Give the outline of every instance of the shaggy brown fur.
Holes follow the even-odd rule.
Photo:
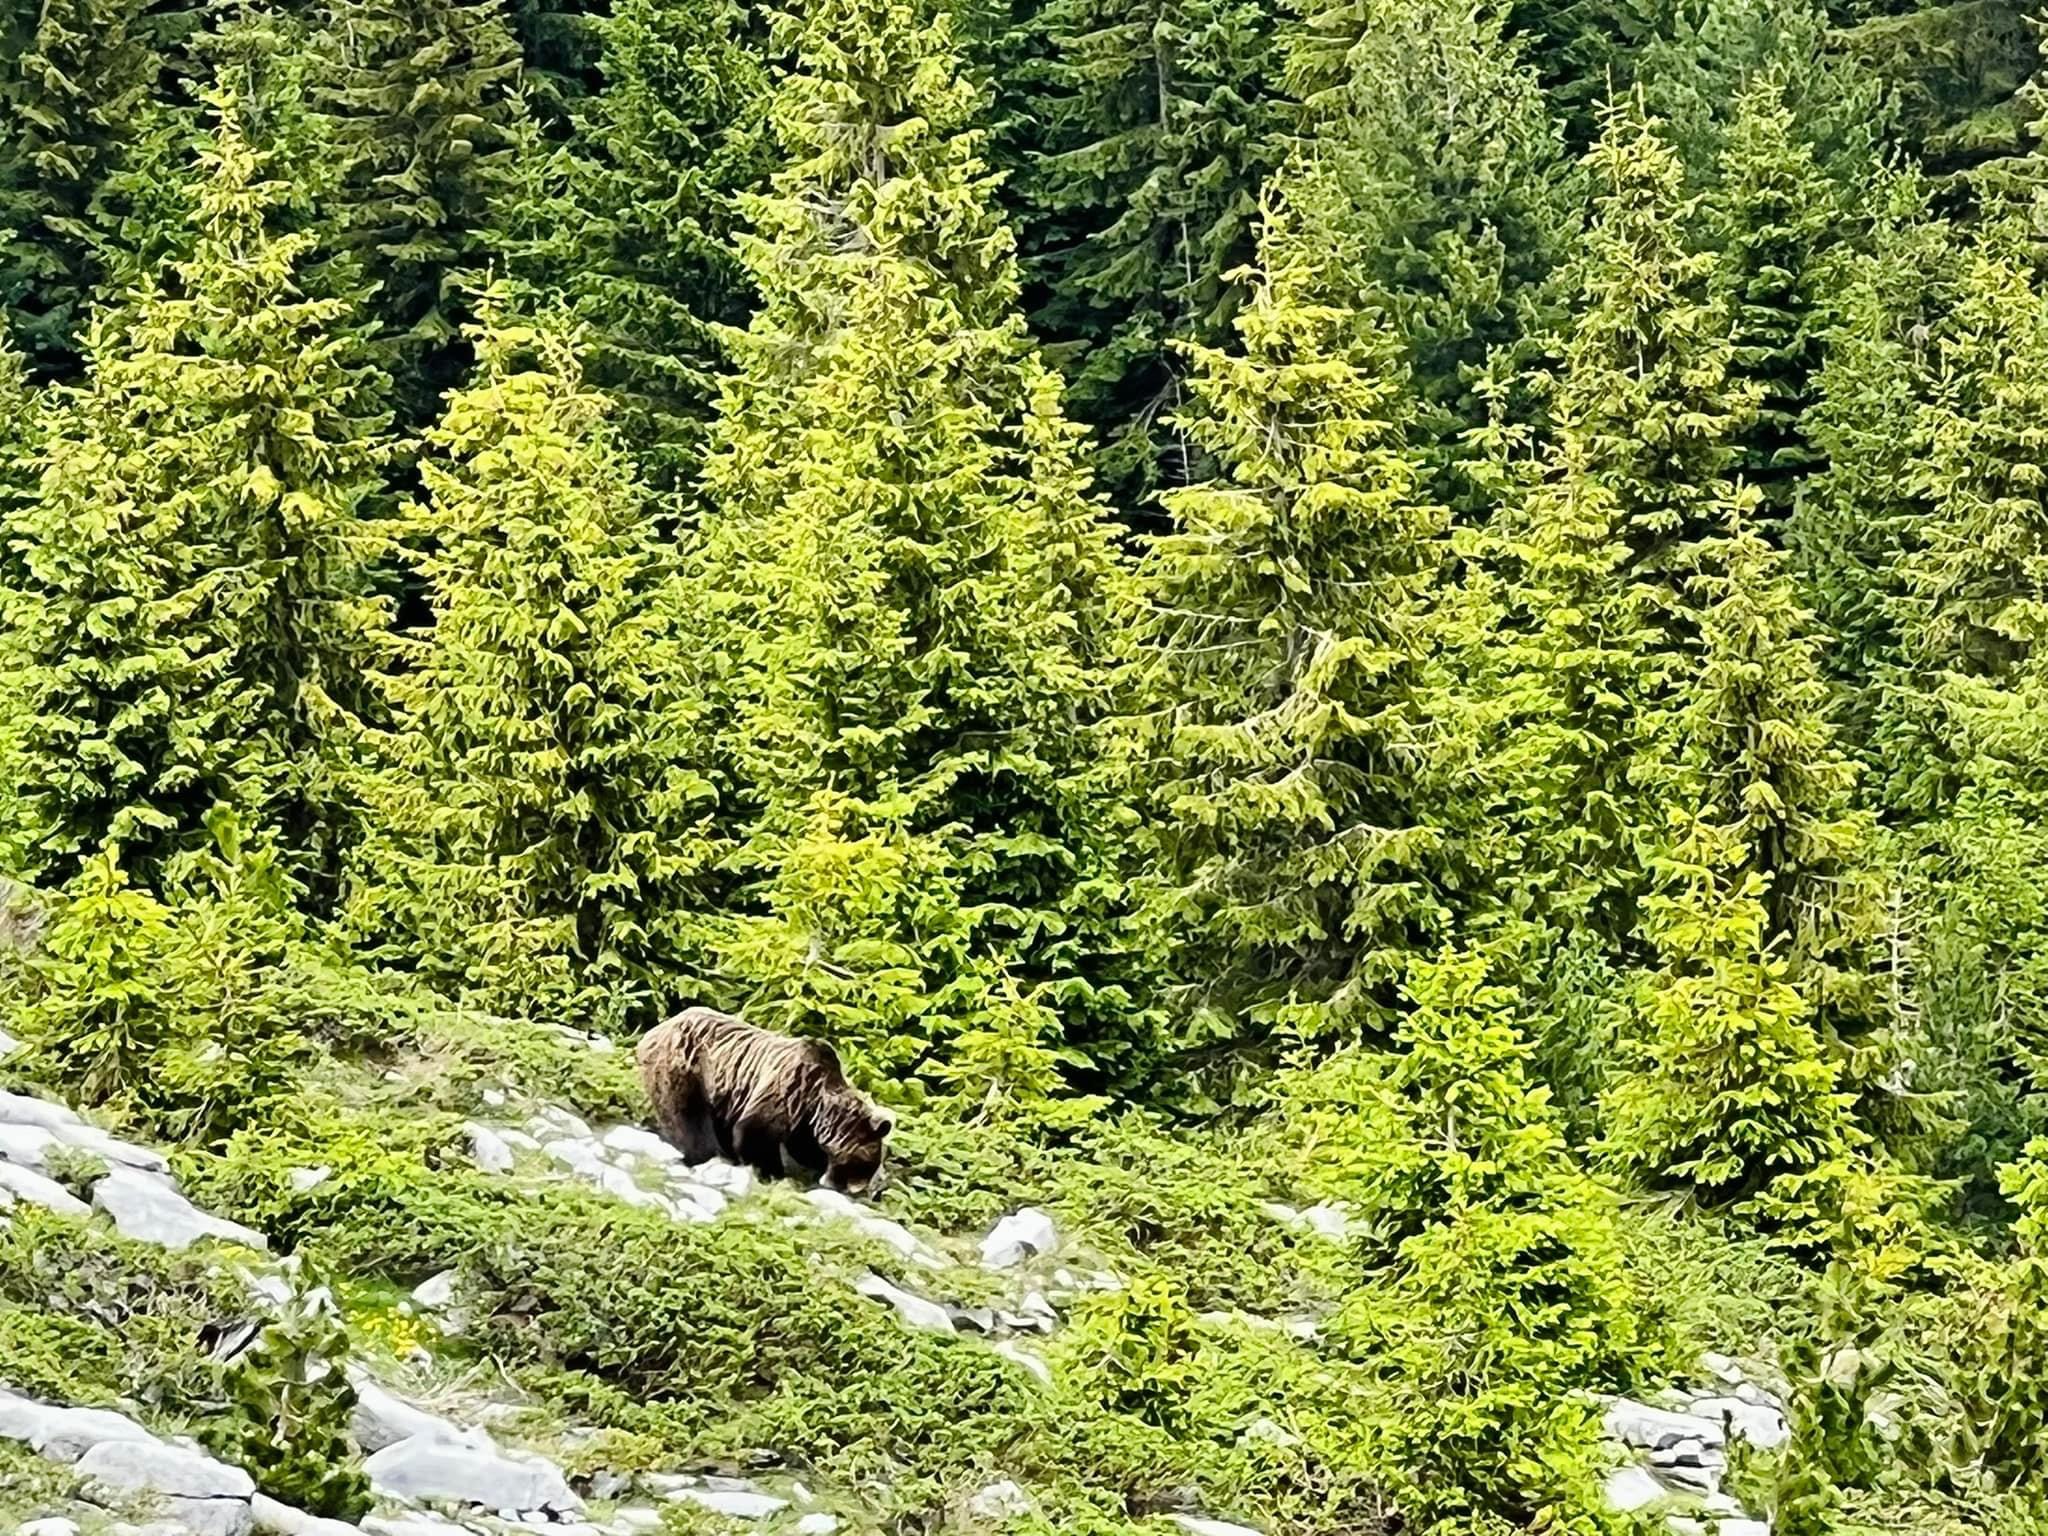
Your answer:
[[[885,1142],[894,1122],[848,1085],[836,1053],[824,1042],[775,1034],[710,1008],[689,1008],[648,1032],[635,1054],[662,1135],[693,1165],[719,1156],[747,1163],[767,1177],[785,1173],[784,1157],[842,1192],[857,1194],[869,1191],[881,1173]]]

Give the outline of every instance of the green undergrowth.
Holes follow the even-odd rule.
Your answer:
[[[172,1253],[122,1238],[102,1225],[17,1205],[0,1228],[0,1384],[53,1402],[128,1411],[161,1432],[186,1432],[248,1471],[273,1496],[318,1515],[353,1516],[368,1508],[368,1485],[347,1424],[354,1397],[338,1367],[349,1346],[338,1320],[297,1306],[279,1319],[258,1316],[246,1286],[218,1250]]]

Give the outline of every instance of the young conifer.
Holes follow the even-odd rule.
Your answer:
[[[1105,1070],[1127,1069],[1131,1007],[1104,979],[1101,866],[1087,726],[1103,712],[1108,605],[1122,580],[1107,527],[1080,468],[1081,444],[1022,328],[1015,260],[973,126],[977,93],[962,77],[945,16],[904,0],[824,0],[777,34],[799,63],[777,90],[773,119],[789,160],[770,194],[751,201],[757,231],[742,246],[763,304],[735,346],[739,370],[723,392],[708,472],[713,515],[695,583],[728,668],[720,690],[742,792],[737,829],[749,896],[728,931],[723,964],[763,1022],[826,1033],[887,1066],[967,1079],[975,1093],[1037,1093],[1052,1082],[1055,1051]]]
[[[558,1018],[646,1024],[675,999],[687,920],[699,906],[709,782],[697,769],[696,698],[688,676],[672,559],[657,536],[652,505],[606,416],[606,400],[583,380],[571,337],[552,323],[523,323],[490,301],[473,338],[479,369],[426,438],[420,467],[425,493],[399,523],[433,616],[427,631],[403,637],[383,685],[393,723],[367,794],[377,814],[351,911],[366,934],[399,933],[398,952],[484,1006]]]
[[[1789,514],[1800,487],[1821,460],[1806,428],[1818,368],[1827,253],[1846,216],[1810,145],[1801,138],[1778,76],[1767,73],[1750,84],[1738,99],[1705,215],[1718,255],[1716,283],[1734,327],[1733,376],[1757,390],[1757,409],[1738,432],[1732,469],[1762,493],[1764,507],[1776,518]]]

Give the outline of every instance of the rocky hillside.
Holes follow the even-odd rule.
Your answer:
[[[1122,1529],[1232,1536],[1306,1528],[1312,1504],[1340,1499],[1350,1512],[1319,1530],[1397,1529],[1371,1489],[1331,1487],[1327,1447],[1345,1433],[1343,1363],[1322,1351],[1331,1262],[1346,1252],[1353,1218],[1332,1203],[1298,1208],[1163,1162],[1166,1145],[1125,1145],[1123,1164],[1058,1169],[1048,1187],[1059,1214],[1026,1203],[964,1226],[946,1219],[995,1210],[994,1190],[968,1190],[914,1159],[876,1208],[821,1189],[764,1188],[747,1169],[716,1162],[693,1169],[630,1117],[584,1112],[619,1085],[612,1042],[533,1031],[523,1044],[554,1072],[432,1085],[474,1111],[434,1129],[406,1210],[375,1208],[411,1136],[391,1119],[445,1052],[395,1061],[347,1085],[362,1101],[327,1146],[237,1148],[221,1159],[166,1157],[33,1092],[0,1093],[0,1496],[0,1523],[27,1536],[210,1536],[554,1532],[561,1536],[748,1530],[777,1533]],[[1609,1504],[1683,1535],[1764,1536],[1725,1484],[1732,1445],[1773,1453],[1789,1434],[1769,1366],[1707,1352],[1692,1379],[1603,1404]],[[1135,1430],[1152,1423],[1175,1450],[1095,1444],[1112,1426],[1080,1417],[1106,1373]],[[1166,1402],[1137,1351],[1168,1336],[1181,1366]],[[321,1283],[309,1256],[346,1260],[347,1284]],[[588,1085],[580,1102],[559,1095],[572,1075]]]

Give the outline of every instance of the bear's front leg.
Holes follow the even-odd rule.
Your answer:
[[[752,1168],[763,1178],[772,1179],[783,1177],[785,1171],[782,1159],[782,1136],[778,1127],[766,1121],[742,1121],[735,1129],[735,1149],[738,1159]]]

